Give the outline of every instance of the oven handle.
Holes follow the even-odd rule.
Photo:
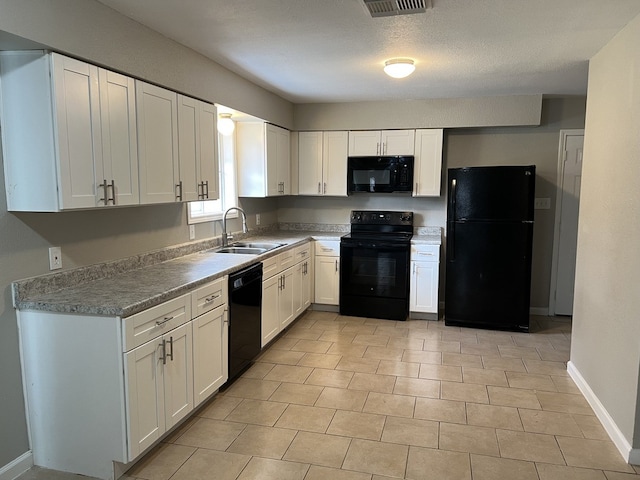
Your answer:
[[[354,243],[341,243],[341,248],[345,248],[354,249],[358,248],[363,249],[373,249],[378,250],[382,249],[389,250],[409,250],[410,245],[406,244],[397,244],[381,241],[383,242],[369,243],[360,242]]]

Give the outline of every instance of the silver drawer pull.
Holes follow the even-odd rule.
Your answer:
[[[163,320],[156,320],[156,325],[162,325],[168,322],[174,318],[174,316],[169,316],[171,317],[164,317]]]
[[[216,294],[205,298],[205,303],[210,303],[215,300],[219,298],[222,295],[220,294]]]
[[[428,256],[435,256],[433,255],[435,254],[431,253],[418,252],[419,255]]]

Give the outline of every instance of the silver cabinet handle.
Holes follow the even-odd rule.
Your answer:
[[[176,195],[176,200],[181,201],[182,201],[183,189],[183,183],[181,179],[178,184],[177,183],[176,188],[178,192]]]
[[[319,194],[323,193],[321,191],[321,182],[318,182],[318,194]]]
[[[159,326],[164,324],[168,322],[174,318],[174,316],[169,316],[171,317],[164,317],[163,320],[156,320],[156,325]]]
[[[111,182],[108,187],[112,188],[111,189],[112,195],[111,197],[107,199],[107,201],[111,201],[113,205],[116,205],[115,187],[115,183],[113,179],[112,178]]]
[[[103,188],[103,198],[100,198],[100,201],[104,202],[104,205],[108,205],[109,200],[108,193],[108,185],[106,179],[103,179],[103,183],[99,184],[99,188]]]
[[[162,347],[162,355],[160,358],[162,361],[163,365],[166,365],[166,340],[164,339],[161,341],[163,342],[158,345]]]
[[[204,183],[204,185],[206,188],[206,192],[204,193],[204,197],[207,199],[209,199],[209,183],[207,179]]]
[[[380,144],[378,141],[376,149],[376,154],[380,154],[381,153],[380,148]]]
[[[205,303],[210,303],[221,296],[221,294],[215,294],[211,296],[205,298]]]
[[[197,196],[199,200],[202,199],[204,199],[204,182],[201,182],[197,184]]]
[[[336,260],[335,263],[335,271],[338,272],[338,260]]]
[[[326,181],[324,184],[324,189],[323,193],[326,194],[327,186]]]
[[[175,360],[174,359],[173,354],[173,338],[171,335],[169,341],[170,349],[170,353],[165,356],[170,357],[171,361]]]

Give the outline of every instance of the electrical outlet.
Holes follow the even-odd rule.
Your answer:
[[[62,269],[62,262],[61,247],[49,247],[49,262],[50,270]]]
[[[261,219],[260,215],[258,212],[256,215],[256,224],[257,226],[260,225]]]
[[[551,203],[550,204],[551,199],[547,197],[545,198],[535,198],[534,203],[534,209],[550,209]]]
[[[196,235],[195,234],[195,225],[191,224],[193,225],[189,225],[189,238],[190,240],[194,240]]]

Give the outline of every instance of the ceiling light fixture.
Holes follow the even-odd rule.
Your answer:
[[[235,122],[231,119],[232,113],[220,113],[217,123],[217,129],[219,133],[225,136],[230,136],[233,132],[235,128]]]
[[[415,65],[414,60],[407,58],[397,58],[385,61],[384,72],[388,75],[394,78],[404,78],[408,76],[415,71]]]

